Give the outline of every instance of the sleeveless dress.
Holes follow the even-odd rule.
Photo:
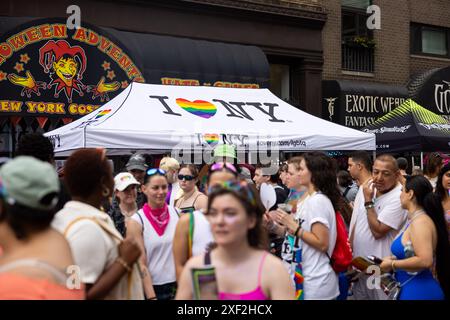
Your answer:
[[[401,283],[401,290],[398,300],[444,300],[445,298],[444,294],[439,284],[433,276],[430,269],[426,269],[416,273],[409,273],[403,270],[396,270],[395,275],[396,280]],[[405,254],[405,246],[403,245],[401,240],[403,235],[407,228],[394,240],[391,246],[391,250],[398,260],[405,259],[407,258]]]

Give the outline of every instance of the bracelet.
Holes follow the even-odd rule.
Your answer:
[[[131,267],[119,256],[116,260],[118,262],[129,272],[131,273],[132,271]]]
[[[147,298],[147,300],[157,300],[157,297],[156,296],[152,296],[154,297]]]
[[[395,272],[396,272],[395,265],[394,264],[395,260],[392,260],[391,265],[392,271]]]
[[[302,241],[304,239],[302,238],[304,233],[304,229],[302,229],[300,234],[299,237]]]

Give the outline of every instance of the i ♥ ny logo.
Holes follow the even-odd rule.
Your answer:
[[[207,101],[200,100],[190,101],[182,98],[178,98],[177,97],[176,102],[181,108],[190,113],[203,118],[207,119],[212,117],[216,114],[217,110],[216,106],[213,104]]]
[[[217,134],[204,134],[203,137],[206,142],[210,145],[214,145],[218,143],[219,141],[219,135]]]

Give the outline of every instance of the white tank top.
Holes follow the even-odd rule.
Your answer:
[[[143,236],[147,259],[147,266],[152,278],[153,284],[156,285],[161,285],[177,281],[176,280],[175,266],[172,249],[174,236],[177,223],[179,219],[175,209],[168,205],[170,217],[169,222],[162,236],[159,236],[145,215],[142,209],[132,216],[132,219],[142,225],[141,218],[144,224]]]
[[[193,243],[192,252],[193,256],[204,254],[209,244],[214,241],[211,230],[209,222],[205,216],[201,211],[197,210],[198,211],[194,211],[194,222]]]

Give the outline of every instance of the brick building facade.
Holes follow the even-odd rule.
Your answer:
[[[377,91],[378,94],[394,101],[403,101],[402,97],[407,91],[403,90],[413,76],[435,68],[443,68],[450,65],[450,21],[448,17],[450,13],[450,2],[441,0],[422,1],[418,0],[398,0],[394,1],[378,0],[369,1],[323,0],[323,5],[327,14],[327,21],[323,30],[323,43],[324,55],[323,78],[328,85],[332,81],[342,81],[348,86],[355,82],[367,87],[367,91],[361,94],[361,99],[376,96],[372,91]],[[364,16],[369,16],[362,7],[371,4],[379,6],[381,15],[381,29],[367,32],[368,37],[374,39],[375,49],[355,48],[347,45],[345,32],[347,25],[345,19],[353,14],[360,15],[360,25]],[[415,52],[414,48],[420,40],[415,30],[421,26],[434,27],[439,31],[446,32],[447,42],[446,55],[423,54],[422,52]],[[384,108],[380,113],[374,114],[369,118],[364,119],[362,113],[358,114],[361,121],[345,121],[345,116],[332,120],[352,127],[362,127],[385,112]],[[340,105],[337,97],[335,106],[341,110],[350,111],[347,101],[341,101]],[[327,108],[331,106],[329,101],[323,100],[322,116],[326,118]],[[360,3],[360,8],[349,8],[344,5],[354,5]],[[324,92],[324,99],[334,99],[328,93]],[[362,60],[370,63],[360,63]],[[355,96],[359,92],[352,92]],[[328,91],[325,85],[324,91]],[[387,87],[393,86],[392,90]]]

